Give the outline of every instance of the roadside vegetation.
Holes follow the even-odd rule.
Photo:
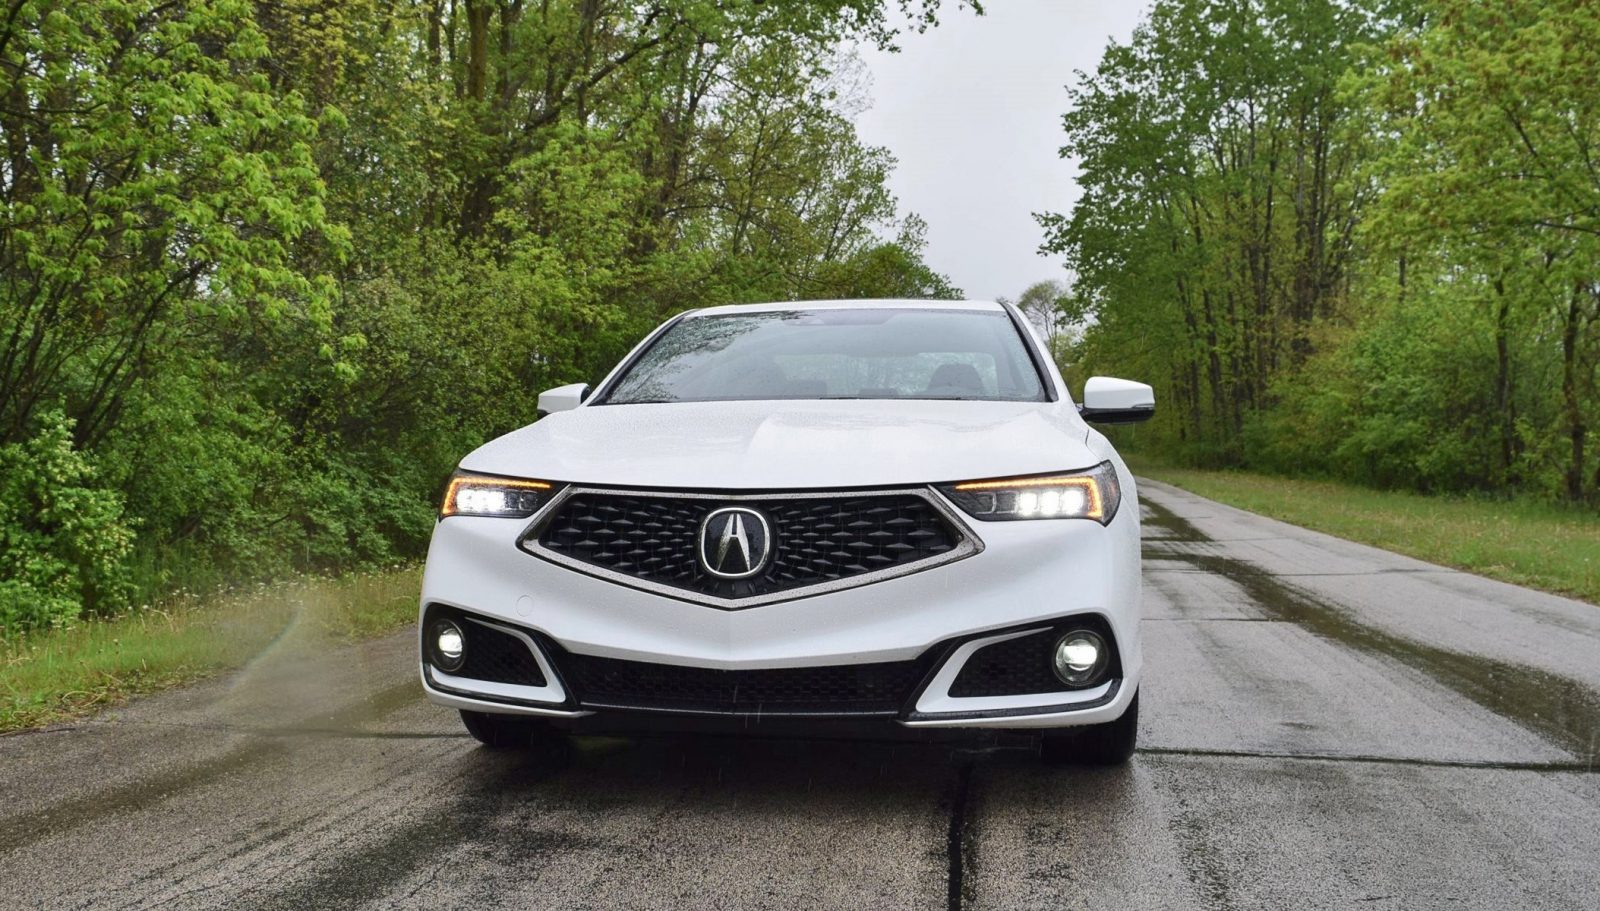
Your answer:
[[[533,419],[539,389],[596,377],[653,324],[690,306],[799,297],[956,295],[921,259],[923,225],[888,193],[892,156],[857,139],[850,116],[863,101],[849,47],[932,26],[939,0],[810,0],[803,2],[522,0],[16,0],[0,21],[0,642],[128,612],[169,592],[392,565],[422,556],[441,484],[463,453]],[[141,616],[127,629],[157,635],[162,622]]]
[[[1143,379],[1156,386],[1160,407],[1151,425],[1119,434],[1118,446],[1178,464],[1330,478],[1389,490],[1521,498],[1591,510],[1600,504],[1600,288],[1600,54],[1600,5],[1588,0],[1158,0],[1130,41],[1109,46],[1099,66],[1070,86],[1063,155],[1078,160],[1083,195],[1073,212],[1044,216],[1048,249],[1063,256],[1076,281],[1060,302],[1078,328],[1063,358],[1076,379],[1099,373]],[[1471,507],[1397,496],[1399,515]],[[1444,550],[1446,530],[1419,526],[1385,539],[1436,538]],[[1518,504],[1484,509],[1482,515],[1561,515]],[[1449,525],[1469,549],[1482,539],[1466,519]]]
[[[1212,471],[1173,467],[1138,459],[1132,464],[1137,474],[1171,484],[1228,505],[1357,542],[1512,583],[1577,598],[1600,605],[1600,514],[1562,504],[1462,496],[1431,496],[1395,491],[1381,491],[1346,483],[1283,478],[1236,471]]]
[[[547,0],[15,0],[0,24],[0,632],[8,673],[58,677],[82,703],[227,665],[276,623],[268,606],[244,609],[233,641],[225,610],[138,611],[134,606],[270,580],[377,570],[421,557],[440,485],[463,452],[533,419],[540,388],[595,379],[652,325],[688,307],[787,298],[960,295],[923,260],[925,225],[887,190],[894,158],[857,137],[851,119],[865,99],[850,46],[888,46],[980,5],[970,0]],[[1103,372],[1151,381],[1162,404],[1155,420],[1118,444],[1176,464],[1328,478],[1390,490],[1478,496],[1530,518],[1600,505],[1600,204],[1600,5],[1587,0],[1154,0],[1143,26],[1068,89],[1063,154],[1076,160],[1082,201],[1072,212],[1042,215],[1046,251],[1064,259],[1071,280],[1028,288],[1019,301],[1045,329],[1070,379]],[[1465,519],[1394,538],[1460,533],[1463,548],[1492,539]],[[1508,555],[1506,576],[1569,590]],[[180,639],[170,659],[155,657],[161,636]]]
[[[240,667],[267,650],[336,645],[392,631],[415,620],[420,573],[414,568],[404,567],[345,574],[337,579],[308,578],[204,597],[179,592],[159,603],[69,628],[38,629],[0,643],[0,732],[43,726],[88,714],[137,695]]]

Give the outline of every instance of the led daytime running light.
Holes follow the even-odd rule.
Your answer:
[[[463,494],[475,491],[519,491],[540,493],[554,489],[550,483],[534,480],[492,477],[457,473],[451,478],[445,493],[440,513],[441,517],[460,515],[485,514],[476,509],[462,507],[461,498]],[[505,514],[510,515],[524,514],[516,510],[507,510]]]
[[[981,521],[1081,520],[1085,518],[1107,526],[1118,513],[1121,500],[1121,489],[1115,467],[1109,460],[1089,468],[1043,475],[961,481],[939,486],[938,490],[965,513]]]
[[[1032,478],[1012,480],[969,482],[954,485],[954,491],[978,491],[1009,490],[1032,488],[1081,488],[1088,500],[1088,508],[1083,512],[1082,517],[1098,520],[1104,519],[1104,503],[1097,480],[1091,477],[1064,477]]]

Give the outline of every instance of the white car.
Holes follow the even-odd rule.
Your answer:
[[[809,301],[722,307],[684,313],[655,330],[597,387],[565,386],[539,396],[542,419],[472,451],[449,482],[427,560],[420,615],[421,677],[432,701],[459,710],[468,730],[486,745],[508,746],[575,733],[724,730],[784,735],[812,731],[931,736],[954,729],[1013,729],[1035,734],[1047,759],[1124,762],[1134,749],[1140,676],[1140,522],[1133,478],[1108,441],[1085,422],[1133,422],[1154,413],[1150,386],[1094,377],[1077,407],[1043,345],[1019,311],[997,302]]]

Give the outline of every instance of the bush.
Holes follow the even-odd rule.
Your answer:
[[[56,411],[42,416],[32,439],[0,446],[0,551],[7,557],[0,565],[0,638],[26,628],[67,625],[85,611],[105,612],[126,606],[129,589],[124,566],[135,535],[124,518],[122,499],[116,492],[95,485],[96,473],[88,455],[72,446],[72,422]]]
[[[1296,372],[1283,375],[1273,384],[1274,406],[1250,417],[1244,430],[1247,463],[1254,468],[1286,475],[1331,477],[1379,487],[1435,492],[1497,489],[1506,483],[1496,463],[1499,413],[1494,400],[1495,356],[1486,309],[1460,299],[1458,290],[1447,287],[1430,293],[1416,293],[1369,315],[1348,331],[1319,338],[1320,350]]]

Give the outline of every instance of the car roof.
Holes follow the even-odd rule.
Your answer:
[[[863,299],[841,300],[828,300],[791,301],[718,306],[692,311],[684,315],[689,317],[798,310],[870,309],[972,310],[1004,311],[998,302],[979,300],[876,299]]]

